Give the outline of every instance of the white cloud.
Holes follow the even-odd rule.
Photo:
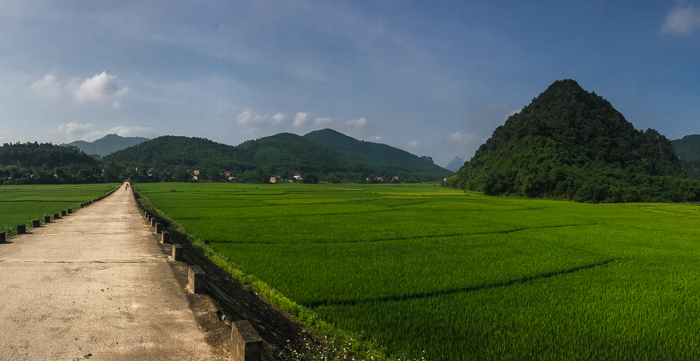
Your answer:
[[[62,135],[65,140],[70,141],[78,140],[93,141],[103,137],[108,134],[116,134],[123,137],[132,137],[136,136],[153,138],[158,136],[160,134],[154,129],[149,127],[135,126],[118,126],[107,129],[96,129],[94,124],[90,123],[83,124],[74,122],[72,123],[65,123],[58,126],[58,132]]]
[[[270,119],[273,124],[278,124],[282,122],[286,119],[286,115],[278,112],[279,113],[274,114]]]
[[[134,126],[116,126],[100,132],[102,133],[99,137],[109,134],[116,134],[123,137],[146,137],[151,138],[156,137],[160,134],[154,129],[150,127]]]
[[[671,9],[667,15],[661,31],[665,33],[687,34],[693,30],[700,27],[700,8],[692,5],[683,6],[682,4],[678,4],[675,8]]]
[[[120,104],[119,99],[128,93],[128,88],[120,86],[117,81],[117,77],[109,74],[104,71],[90,78],[86,78],[75,90],[74,96],[76,100],[81,103],[84,102],[94,101],[111,103],[114,108],[119,108]]]
[[[271,124],[273,125],[282,123],[286,119],[286,115],[282,113],[270,114],[262,114],[253,112],[251,108],[247,108],[236,116],[237,121],[241,124],[246,125],[258,125]]]
[[[81,82],[79,79],[74,79],[62,85],[55,74],[48,73],[41,79],[31,84],[30,89],[36,93],[51,100],[67,97],[72,97],[77,103],[96,102],[109,104],[116,109],[120,107],[120,99],[128,93],[128,88],[120,86],[116,80],[117,77],[109,74],[103,71],[103,72]]]
[[[381,142],[383,138],[382,136],[376,135],[371,135],[373,136],[369,136],[368,139],[373,142]]]
[[[51,99],[57,99],[60,95],[61,88],[57,81],[57,77],[53,74],[47,73],[43,78],[33,83],[29,88],[37,93],[47,97]]]
[[[408,147],[411,148],[417,148],[420,144],[420,142],[416,140],[413,140],[408,142]]]
[[[467,145],[471,144],[477,140],[477,136],[472,133],[466,133],[457,131],[447,136],[447,140],[451,143],[457,145]]]
[[[310,113],[306,112],[299,112],[294,116],[293,125],[296,129],[297,128],[304,126],[308,124],[310,120]]]
[[[367,119],[364,117],[362,117],[358,119],[350,120],[346,121],[346,124],[356,128],[364,128],[367,124]]]
[[[318,126],[328,126],[332,124],[337,120],[336,118],[328,117],[317,117],[314,121],[314,123]]]
[[[58,129],[59,133],[66,136],[70,139],[83,139],[92,132],[94,127],[92,123],[85,124],[70,122],[72,123],[66,123],[59,125]]]

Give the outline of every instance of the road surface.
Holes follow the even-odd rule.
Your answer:
[[[123,187],[104,199],[52,223],[29,230],[30,234],[15,236],[0,246],[0,360],[214,360],[211,347],[205,341],[205,333],[197,323],[181,286],[177,283],[167,259],[147,224],[139,214],[131,191]]]

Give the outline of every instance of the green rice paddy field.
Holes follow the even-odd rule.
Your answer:
[[[355,332],[377,341],[396,357],[443,360],[700,360],[700,206],[684,204],[642,204],[596,205],[565,202],[492,197],[429,185],[372,185],[292,184],[251,187],[239,184],[158,184],[138,184],[138,189],[163,212],[206,241],[238,267],[260,279],[339,328]]]
[[[115,188],[117,184],[79,184],[75,185],[36,185],[0,186],[0,230],[12,234],[16,233],[16,226],[23,223],[29,227],[34,219],[40,219],[43,223],[43,217],[47,215],[51,216],[69,208],[76,209],[83,203],[97,198],[110,192]]]

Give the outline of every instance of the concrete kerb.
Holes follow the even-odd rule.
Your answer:
[[[206,277],[204,272],[200,266],[196,265],[190,265],[188,273],[188,288],[192,293],[197,294],[205,294],[205,285]]]
[[[172,255],[172,260],[175,261],[179,262],[183,261],[183,249],[182,245],[178,244],[174,244],[171,249]]]
[[[232,322],[231,337],[231,356],[234,361],[261,361],[261,348],[263,340],[248,320],[244,320]]]
[[[248,320],[241,320],[231,324],[232,328],[231,333],[231,359],[237,361],[260,361],[263,340]],[[206,274],[199,265],[188,265],[188,283],[187,288],[189,292],[196,294],[206,294]],[[156,234],[161,232],[161,238],[160,243],[165,244],[172,242],[171,234],[164,225],[156,221],[155,217],[147,212],[139,203],[139,209],[141,209],[146,220],[153,227]],[[184,247],[180,244],[172,244],[171,249],[171,260],[177,262],[184,262]]]

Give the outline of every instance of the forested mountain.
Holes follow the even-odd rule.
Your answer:
[[[337,173],[349,174],[355,172],[355,177],[358,181],[363,175],[371,173],[375,175],[383,173],[378,167],[374,167],[340,153],[323,145],[298,135],[289,133],[282,133],[275,135],[245,142],[237,147],[240,152],[242,160],[257,167],[265,169],[273,174],[279,175],[284,178],[290,178],[295,172],[324,174]]]
[[[242,165],[237,159],[238,151],[235,147],[202,138],[179,136],[162,136],[116,152],[105,157],[104,160],[129,164],[146,164],[155,167],[160,167],[168,165],[177,165],[192,167],[215,166],[234,169]]]
[[[150,138],[136,137],[124,137],[114,134],[109,134],[99,139],[92,142],[88,142],[80,140],[67,144],[77,147],[84,152],[88,154],[96,154],[101,156],[105,156],[119,150],[127,148],[131,146],[136,145],[148,140]]]
[[[404,174],[412,174],[429,177],[443,177],[453,173],[433,163],[429,157],[419,157],[406,151],[384,144],[371,142],[361,141],[331,129],[324,129],[307,133],[304,137],[324,145],[341,153],[375,167],[397,172]]]
[[[464,164],[465,162],[461,157],[457,156],[455,156],[455,157],[445,168],[453,172],[457,172]]]
[[[137,174],[132,174],[131,177],[145,177],[147,171],[153,168],[153,173],[158,173],[162,179],[186,180],[194,169],[202,170],[210,179],[215,180],[225,171],[232,172],[238,181],[268,181],[272,175],[290,179],[295,173],[312,174],[328,181],[341,181],[364,182],[367,178],[374,179],[381,177],[387,179],[396,176],[405,181],[417,181],[421,179],[410,173],[376,167],[355,159],[329,148],[322,144],[298,135],[286,133],[271,136],[245,142],[235,147],[200,138],[192,138],[176,136],[163,136],[114,153],[103,158],[108,164],[140,168]]]
[[[579,201],[617,201],[697,200],[698,183],[687,178],[669,140],[653,129],[637,130],[609,102],[592,92],[585,92],[574,79],[555,82],[518,113],[509,117],[477,151],[472,159],[464,165],[449,182],[462,188],[482,191],[488,194],[512,194],[531,197],[557,197]]]
[[[96,182],[100,181],[101,161],[81,151],[76,147],[33,142],[35,143],[26,143],[4,144],[0,149],[0,180],[5,184],[53,183]]]
[[[683,167],[694,179],[700,179],[700,135],[694,134],[696,135],[687,135],[681,139],[673,140],[672,143],[675,150],[681,161]]]

